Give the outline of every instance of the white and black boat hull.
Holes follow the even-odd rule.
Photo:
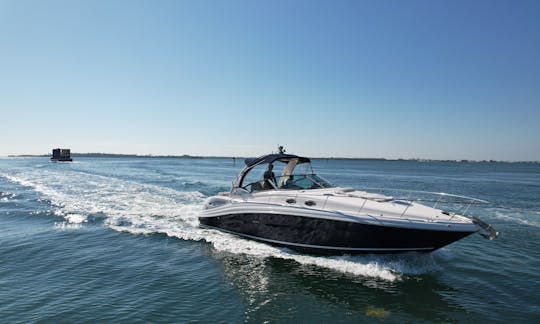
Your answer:
[[[379,253],[397,253],[410,251],[423,252],[431,252],[476,232],[478,228],[473,224],[459,228],[446,229],[429,226],[415,228],[365,223],[354,221],[274,213],[235,213],[199,218],[202,227],[212,228],[238,235],[243,237],[308,253],[336,255],[344,254]]]

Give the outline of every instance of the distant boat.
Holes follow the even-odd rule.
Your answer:
[[[55,161],[66,162],[71,162],[72,160],[71,156],[70,155],[70,149],[61,149],[57,148],[52,150],[52,155],[51,160],[57,162]]]

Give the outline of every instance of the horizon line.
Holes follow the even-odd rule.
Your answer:
[[[421,158],[396,158],[374,157],[364,157],[322,156],[309,157],[313,159],[354,160],[372,160],[395,161],[406,161],[429,162],[472,162],[474,163],[485,162],[518,163],[540,163],[540,161],[534,160],[505,160],[483,159],[443,159]],[[220,158],[241,159],[255,157],[255,155],[251,156],[210,155],[196,155],[184,154],[180,155],[174,154],[170,155],[160,154],[146,154],[116,153],[94,152],[72,152],[71,156],[90,157],[127,157],[156,158]],[[50,152],[45,154],[10,154],[2,156],[15,158],[20,157],[49,157],[53,155]]]

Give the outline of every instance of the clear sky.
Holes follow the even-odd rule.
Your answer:
[[[313,156],[461,159],[540,160],[540,1],[454,0],[396,1],[301,1],[297,0],[277,1],[138,1],[90,0],[84,1],[0,0],[0,155],[49,153],[53,147],[68,147],[77,152],[254,156],[269,152],[281,144],[292,153]]]

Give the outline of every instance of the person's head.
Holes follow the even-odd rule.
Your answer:
[[[268,170],[270,171],[273,170],[273,164],[269,164],[268,166]]]

